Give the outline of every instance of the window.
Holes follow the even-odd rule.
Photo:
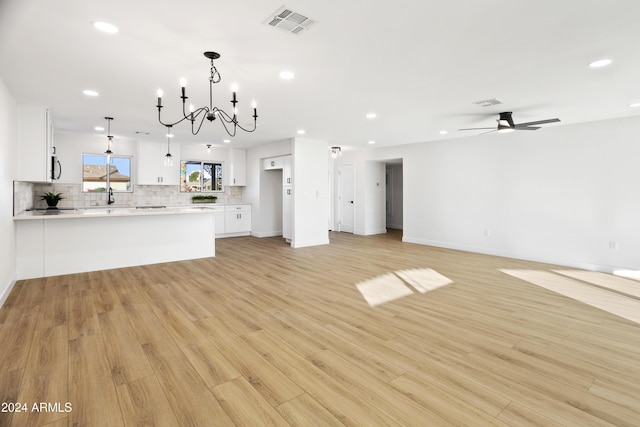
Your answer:
[[[223,192],[222,176],[222,163],[202,161],[181,161],[180,168],[180,174],[181,192]]]
[[[110,187],[115,192],[132,192],[131,177],[131,157],[123,156],[111,156],[107,165],[107,155],[101,154],[83,154],[82,192],[105,192]]]

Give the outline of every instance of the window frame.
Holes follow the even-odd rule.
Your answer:
[[[225,169],[225,162],[216,160],[206,160],[194,159],[190,160],[186,159],[182,159],[180,162],[180,193],[191,193],[195,194],[216,193],[224,193],[225,189],[224,177]],[[204,165],[212,165],[214,171],[216,165],[220,165],[220,184],[219,189],[217,189],[194,191],[187,190],[187,188],[192,188],[187,186],[188,179],[187,168],[187,164],[199,164],[199,187],[201,190],[204,186]],[[211,180],[215,182],[215,178]]]
[[[82,153],[81,162],[81,185],[82,193],[106,193],[110,187],[112,188],[114,193],[133,193],[134,189],[133,159],[133,155],[113,155],[115,154],[108,155],[104,153]],[[89,190],[85,189],[85,178],[84,174],[85,162],[85,156],[90,156],[104,158],[105,160],[105,165],[112,164],[111,161],[113,158],[120,159],[126,159],[129,163],[129,172],[128,189],[123,190],[111,187],[111,174],[109,167],[106,170],[105,190]]]

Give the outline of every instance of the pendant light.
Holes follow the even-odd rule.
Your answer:
[[[167,126],[167,153],[164,160],[164,165],[168,167],[173,166],[173,157],[170,152],[170,141],[173,136],[173,134],[171,134],[171,126]]]
[[[111,158],[112,153],[113,154],[112,150],[112,146],[113,136],[111,135],[110,128],[110,124],[113,119],[112,117],[104,117],[107,121],[107,132],[108,136],[107,149],[104,154],[107,154],[107,163],[109,163]]]

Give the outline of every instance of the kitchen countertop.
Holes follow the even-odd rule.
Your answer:
[[[14,216],[14,220],[59,219],[88,218],[118,216],[165,215],[211,213],[216,211],[216,205],[223,207],[225,204],[194,204],[192,205],[166,206],[139,206],[119,205],[99,206],[83,207],[67,209],[43,210],[33,210],[24,212]]]

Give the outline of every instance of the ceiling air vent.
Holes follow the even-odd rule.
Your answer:
[[[491,98],[493,99],[487,99],[474,102],[474,104],[484,107],[487,107],[501,104],[504,103],[500,100],[496,98]]]
[[[276,13],[268,17],[265,23],[270,26],[279,28],[293,34],[298,34],[303,31],[308,29],[308,28],[313,22],[311,19],[299,13],[285,7],[281,7]]]

